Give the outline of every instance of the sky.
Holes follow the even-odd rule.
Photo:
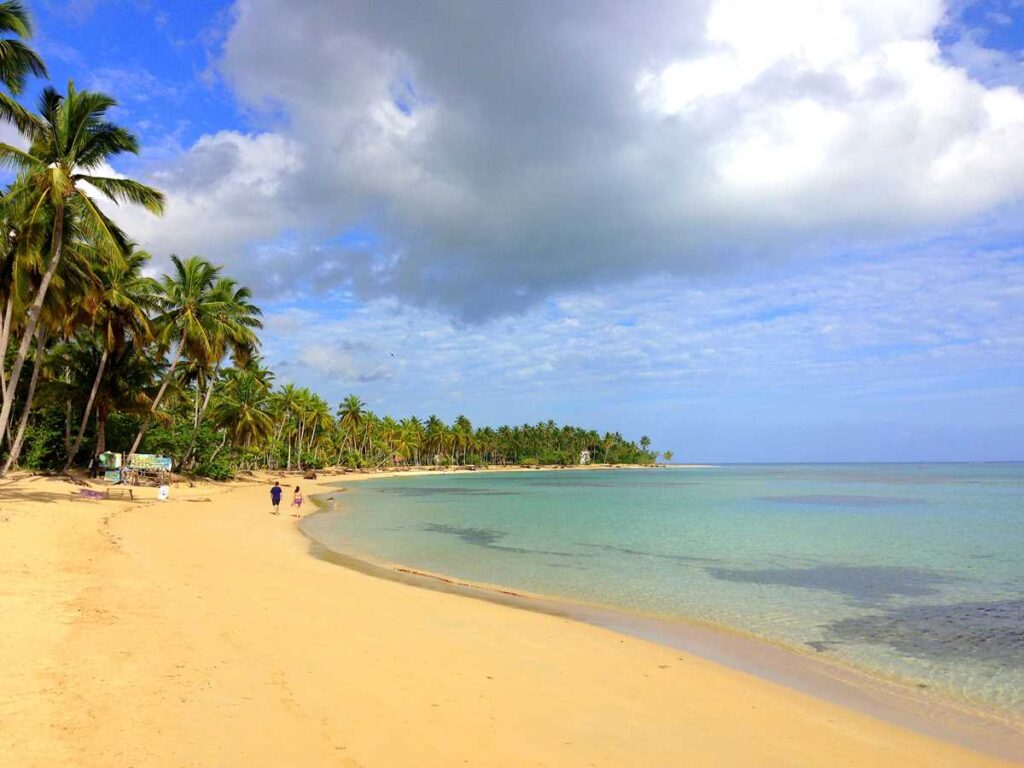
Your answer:
[[[116,119],[138,133],[144,150],[114,167],[166,191],[169,209],[160,220],[135,209],[111,213],[164,266],[170,253],[205,256],[251,287],[265,312],[264,353],[278,380],[312,387],[333,403],[353,391],[379,414],[467,416],[477,425],[555,420],[652,439],[655,447],[691,462],[1024,460],[1024,1],[913,0],[679,0],[394,3],[386,0],[190,0],[35,0],[36,41],[55,81],[108,92],[119,100]]]

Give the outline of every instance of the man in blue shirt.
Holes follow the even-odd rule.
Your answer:
[[[270,490],[270,492],[273,508],[272,514],[279,515],[279,509],[282,493],[282,489],[277,481]]]

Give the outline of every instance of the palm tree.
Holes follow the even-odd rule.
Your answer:
[[[27,152],[0,142],[0,163],[19,171],[17,180],[0,203],[0,220],[17,221],[18,247],[22,254],[39,264],[42,275],[27,313],[0,415],[0,436],[7,428],[13,402],[13,396],[38,325],[46,295],[60,265],[66,238],[89,241],[103,260],[118,261],[128,247],[125,237],[85,190],[94,189],[116,203],[138,204],[159,215],[163,209],[163,194],[132,179],[100,176],[91,173],[122,153],[138,153],[137,141],[131,133],[105,119],[115,100],[103,94],[77,90],[71,82],[65,97],[49,86],[41,94],[39,124],[25,125],[24,132],[32,142]],[[50,253],[43,270],[43,249]]]
[[[312,402],[313,394],[306,388],[300,388],[297,392],[294,408],[294,414],[298,426],[297,430],[294,434],[296,450],[296,465],[298,470],[302,471],[302,454],[304,447],[307,424],[312,407]]]
[[[212,293],[221,299],[222,305],[212,329],[211,340],[213,366],[212,371],[208,371],[208,360],[200,360],[197,365],[196,408],[191,441],[183,462],[187,464],[193,456],[200,427],[211,398],[220,366],[230,351],[237,365],[246,365],[260,344],[254,330],[263,327],[260,318],[262,311],[250,301],[252,294],[248,288],[238,286],[234,280],[220,277],[213,286]],[[205,389],[201,406],[199,402],[200,393]],[[206,386],[201,386],[205,379]]]
[[[462,453],[462,463],[465,463],[468,452],[472,448],[473,436],[473,432],[471,423],[467,417],[459,414],[452,426],[453,443],[455,450],[461,449]]]
[[[148,412],[160,381],[164,366],[163,358],[153,354],[153,348],[143,348],[135,341],[129,341],[110,355],[107,374],[103,378],[95,400],[96,420],[96,454],[106,451],[106,427],[111,413],[136,414],[141,415]]]
[[[95,254],[88,244],[72,238],[64,246],[65,255],[60,273],[55,275],[42,307],[37,328],[36,352],[35,359],[37,363],[42,359],[38,351],[45,346],[45,339],[56,334],[68,339],[88,315],[88,308],[94,306],[100,284],[93,273],[96,261]],[[24,327],[26,298],[35,294],[41,277],[38,262],[30,250],[17,248],[18,237],[9,240],[11,246],[7,252],[0,284],[6,297],[6,308],[3,330],[0,336],[0,390],[6,399],[8,390],[3,369],[11,330]],[[7,438],[10,444],[8,467],[16,463],[21,446],[21,439],[15,440],[10,432],[11,421],[8,421]],[[26,411],[21,414],[20,425],[26,425],[35,387],[30,385]],[[70,448],[70,416],[69,412],[65,449]],[[11,397],[17,397],[17,388],[11,388]],[[17,432],[24,434],[24,426],[19,426]],[[37,332],[45,327],[46,331],[40,336]],[[38,365],[34,365],[33,371],[38,371]]]
[[[0,92],[0,117],[14,124],[23,130],[33,122],[32,116],[11,97],[22,93],[28,74],[44,78],[47,74],[43,60],[23,40],[32,37],[32,27],[30,18],[22,3],[15,0],[0,3],[0,35],[5,35],[0,40],[0,79],[9,93]]]
[[[211,361],[218,351],[217,344],[221,337],[217,327],[220,319],[227,309],[225,293],[214,289],[221,270],[200,257],[194,256],[184,260],[172,254],[173,274],[163,275],[157,300],[158,312],[154,321],[161,346],[174,348],[167,374],[139,431],[128,456],[135,454],[163,398],[183,355],[194,361]]]
[[[314,393],[310,401],[307,416],[310,435],[306,446],[307,450],[319,456],[320,452],[318,447],[314,452],[318,437],[322,440],[327,435],[334,423],[328,402]]]
[[[224,383],[213,409],[213,421],[219,428],[224,429],[235,445],[248,444],[268,437],[273,429],[269,381],[264,376],[266,370],[244,367],[225,370]]]
[[[358,450],[355,443],[356,437],[364,423],[366,414],[365,410],[365,404],[357,395],[349,394],[339,406],[337,413],[341,427],[351,441],[353,451]]]
[[[101,356],[89,395],[84,408],[77,436],[67,455],[64,471],[68,470],[76,457],[82,442],[95,399],[105,372],[110,354],[124,345],[129,337],[135,340],[140,346],[151,338],[152,330],[148,313],[154,307],[157,284],[153,279],[142,275],[141,270],[151,257],[147,252],[132,250],[122,262],[116,262],[101,266],[97,271],[101,284],[100,297],[92,318],[100,337]]]
[[[47,328],[45,324],[39,323],[36,333],[33,366],[23,411],[16,431],[12,441],[9,453],[0,472],[0,477],[4,477],[10,469],[19,459],[29,418],[34,401],[35,393],[43,363],[47,340]],[[11,395],[13,399],[14,392],[12,386]]]
[[[445,451],[446,435],[446,426],[443,421],[435,415],[431,415],[426,422],[425,430],[424,447],[428,454],[431,464],[438,464],[438,457]]]
[[[45,402],[85,402],[91,395],[96,416],[96,454],[106,450],[106,426],[111,413],[142,414],[148,411],[162,371],[161,359],[152,348],[143,347],[137,339],[126,339],[124,343],[108,349],[101,339],[91,334],[84,334],[57,347],[51,354],[51,366],[69,371],[67,378],[54,378],[43,385],[40,397]],[[105,355],[107,359],[106,371],[102,377],[95,376]],[[89,384],[99,380],[98,388]]]
[[[420,452],[423,444],[424,432],[422,423],[414,416],[400,421],[400,426],[403,431],[403,435],[402,440],[412,460],[413,464],[420,465]]]
[[[274,398],[273,407],[278,416],[277,440],[283,439],[287,446],[287,452],[286,469],[291,470],[292,438],[291,429],[294,416],[300,396],[299,391],[293,384],[286,384]]]

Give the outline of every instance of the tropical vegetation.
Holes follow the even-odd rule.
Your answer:
[[[59,471],[90,464],[103,451],[170,455],[177,470],[220,478],[259,467],[302,470],[334,466],[357,468],[438,465],[577,464],[582,457],[596,463],[653,463],[657,457],[647,436],[634,443],[619,435],[548,423],[477,428],[463,415],[448,424],[435,415],[397,419],[373,413],[357,395],[347,396],[336,408],[311,390],[288,383],[278,386],[260,355],[261,312],[249,291],[203,257],[170,257],[170,271],[158,278],[151,277],[151,255],[140,249],[108,214],[112,206],[139,206],[158,216],[164,208],[163,194],[145,183],[104,171],[117,156],[139,152],[135,135],[110,119],[117,102],[106,94],[79,90],[70,82],[64,92],[44,86],[34,113],[17,101],[29,76],[44,77],[45,65],[28,44],[31,22],[20,2],[0,2],[0,116],[22,135],[19,145],[0,143],[0,162],[13,175],[0,200],[0,396],[0,475],[15,467]]]

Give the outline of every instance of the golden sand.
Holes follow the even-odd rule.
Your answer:
[[[75,486],[56,479],[26,478],[0,484],[0,763],[5,766],[240,766],[559,766],[990,766],[1002,762],[678,651],[580,623],[375,578],[313,558],[288,509],[272,517],[266,482],[173,487],[171,501],[158,504],[149,488],[139,502],[74,500]],[[288,479],[301,484],[308,500],[319,484]]]

